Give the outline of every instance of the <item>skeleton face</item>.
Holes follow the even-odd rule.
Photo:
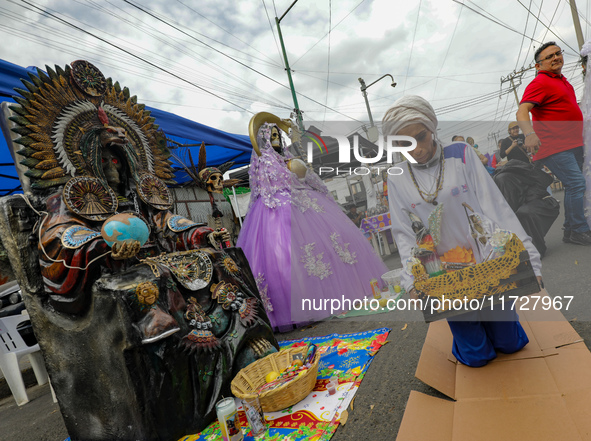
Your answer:
[[[281,140],[279,131],[277,127],[273,127],[271,132],[271,136],[270,140],[272,148],[278,152],[282,151],[281,150]]]
[[[201,179],[205,181],[206,188],[208,192],[213,193],[223,193],[223,177],[222,173],[218,170],[212,167],[209,167],[201,171],[199,175]]]
[[[210,176],[210,177],[206,183],[208,192],[223,193],[223,187],[222,183],[223,181],[223,177],[221,173],[215,173]]]

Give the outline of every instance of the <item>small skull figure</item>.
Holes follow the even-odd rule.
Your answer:
[[[189,153],[189,159],[191,163],[191,167],[186,167],[188,174],[192,177],[199,187],[203,188],[208,192],[212,210],[212,216],[214,220],[214,225],[215,232],[208,236],[211,244],[215,249],[226,248],[232,246],[229,233],[222,226],[222,220],[223,214],[218,207],[214,198],[214,193],[223,194],[223,189],[234,186],[241,181],[237,179],[223,179],[223,174],[231,168],[234,162],[227,162],[217,167],[206,167],[206,160],[207,162],[205,144],[202,143],[199,153],[199,161],[196,169]]]
[[[206,186],[206,190],[210,193],[223,193],[223,178],[222,174],[220,170],[214,167],[205,167],[199,174],[199,178],[204,182]]]

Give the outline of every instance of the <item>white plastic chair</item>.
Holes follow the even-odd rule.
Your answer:
[[[29,401],[20,369],[18,360],[27,354],[39,386],[48,382],[48,376],[38,343],[30,347],[28,347],[15,327],[21,323],[29,319],[28,314],[24,314],[4,317],[0,319],[0,368],[15,399],[18,406],[25,404]]]

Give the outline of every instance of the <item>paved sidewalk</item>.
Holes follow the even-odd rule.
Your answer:
[[[0,400],[0,441],[64,441],[68,436],[59,408],[58,403],[53,403],[49,383],[41,386],[35,385],[26,389],[30,402],[22,406],[17,406],[12,394]]]

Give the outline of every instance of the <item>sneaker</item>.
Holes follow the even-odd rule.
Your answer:
[[[571,234],[571,230],[564,229],[564,231],[562,241],[565,243],[571,243],[571,238],[570,240]]]
[[[583,232],[585,233],[580,233],[573,231],[572,230],[570,237],[570,243],[581,245],[591,245],[591,231]]]

